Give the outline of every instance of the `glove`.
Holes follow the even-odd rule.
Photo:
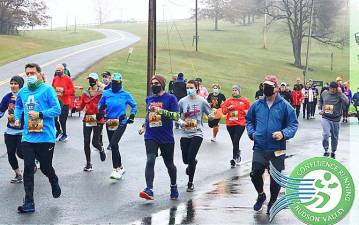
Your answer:
[[[125,118],[126,120],[126,115],[124,114],[120,116],[119,118],[120,124]]]
[[[103,117],[104,119],[104,112],[103,111],[99,111],[96,115],[96,120],[98,121],[102,119]]]
[[[129,124],[135,123],[134,122],[135,115],[133,114],[131,114],[128,119],[127,122]]]

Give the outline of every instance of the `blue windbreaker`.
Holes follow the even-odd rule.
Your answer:
[[[249,110],[246,116],[247,125],[246,126],[247,132],[250,139],[254,140],[253,150],[264,151],[269,151],[286,150],[286,140],[293,138],[297,131],[298,127],[298,122],[295,111],[291,105],[280,96],[278,95],[275,100],[271,108],[268,107],[265,96],[261,98],[254,103]],[[272,133],[277,131],[281,131],[285,137],[282,140],[278,141],[272,138]]]

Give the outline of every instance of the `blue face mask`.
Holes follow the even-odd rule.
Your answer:
[[[38,80],[36,75],[31,75],[33,76],[29,76],[26,78],[26,82],[29,84],[33,84],[37,82],[37,80]]]
[[[193,97],[196,95],[196,90],[194,89],[187,89],[187,95]]]

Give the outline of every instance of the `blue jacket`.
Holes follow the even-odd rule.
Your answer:
[[[32,91],[26,86],[23,87],[18,94],[16,101],[15,107],[15,111],[14,115],[16,120],[21,120],[22,113],[24,113],[24,129],[22,137],[22,142],[39,143],[55,143],[56,139],[55,134],[56,130],[54,120],[54,118],[61,114],[61,110],[59,102],[57,96],[53,87],[47,84],[43,84],[34,91]],[[29,111],[41,112],[43,116],[43,125],[44,123],[43,131],[39,133],[30,133],[28,130]]]
[[[294,137],[298,128],[298,122],[295,111],[291,105],[278,95],[270,109],[268,106],[265,97],[258,99],[251,107],[248,112],[246,116],[247,125],[246,126],[248,135],[251,140],[254,140],[253,150],[264,151],[269,151],[286,150],[286,141]],[[282,140],[278,141],[272,138],[272,133],[277,131],[281,131],[284,137]]]
[[[107,89],[109,90],[104,91],[98,105],[98,109],[101,110],[101,107],[105,107],[106,111],[107,119],[119,119],[122,115],[126,115],[127,104],[128,105],[132,108],[130,114],[136,115],[137,111],[137,105],[135,101],[130,93],[122,89],[118,92],[116,93],[112,92],[112,89]],[[123,124],[127,123],[127,119],[126,119],[122,121],[122,125]]]

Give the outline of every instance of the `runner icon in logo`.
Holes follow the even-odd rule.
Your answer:
[[[283,209],[289,207],[294,215],[300,220],[307,224],[333,224],[337,223],[347,215],[353,203],[355,190],[353,180],[347,169],[339,162],[333,159],[325,157],[316,157],[305,160],[294,169],[289,177],[282,175],[270,164],[270,173],[277,183],[286,189],[286,195],[275,202],[270,211],[270,221]]]

